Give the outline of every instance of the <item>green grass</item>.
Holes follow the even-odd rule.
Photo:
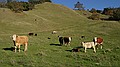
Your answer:
[[[100,21],[102,20],[97,21],[89,20],[85,17],[79,13],[75,11],[61,5],[48,3],[43,3],[45,4],[40,4],[36,6],[33,10],[27,12],[21,13],[14,13],[8,9],[3,9],[6,10],[0,9],[0,50],[0,66],[3,67],[52,67],[85,67],[89,66],[94,67],[109,66],[113,67],[114,66],[116,67],[120,65],[120,41],[119,43],[120,37],[120,23],[115,21]],[[28,50],[26,53],[23,52],[24,46],[21,46],[21,52],[19,52],[15,53],[9,49],[13,46],[12,39],[9,37],[15,34],[22,35],[26,35],[30,32],[33,32],[38,34],[38,36],[27,36],[29,37],[29,41]],[[81,42],[84,41],[92,41],[92,40],[94,36],[102,37],[104,39],[103,48],[104,49],[99,49],[98,48],[97,53],[93,53],[93,49],[87,49],[87,53],[84,53],[84,49],[80,47],[80,52],[71,52],[72,48],[79,47]],[[70,46],[58,46],[59,42],[58,41],[58,35],[66,36],[70,36],[72,37],[72,41]],[[50,33],[54,30],[58,31],[58,33],[56,34],[52,34]],[[80,38],[83,34],[85,37],[84,39]],[[47,38],[49,37],[50,39]]]

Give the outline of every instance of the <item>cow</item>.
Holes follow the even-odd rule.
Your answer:
[[[35,36],[37,36],[37,33],[35,33]]]
[[[20,46],[23,45],[25,46],[24,51],[27,51],[28,41],[28,37],[26,36],[17,36],[15,33],[12,37],[12,39],[14,43],[15,48],[15,52],[16,52],[17,47],[20,53]]]
[[[95,45],[94,42],[81,42],[82,47],[85,49],[84,51],[86,54],[86,49],[89,48],[93,48],[95,53],[96,53]]]
[[[72,37],[66,37],[58,36],[59,38],[60,45],[66,44],[64,45],[70,45],[70,43],[72,39]]]
[[[57,31],[52,31],[52,34],[57,34]]]
[[[93,42],[94,40],[95,45],[95,47],[96,45],[98,50],[98,45],[99,47],[100,45],[102,50],[103,40],[101,37],[94,37]]]
[[[34,34],[35,33],[30,33],[32,32],[28,33],[29,36],[33,36]]]
[[[85,38],[85,36],[81,36],[81,38]]]

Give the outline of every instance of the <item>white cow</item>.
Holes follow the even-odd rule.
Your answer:
[[[85,48],[85,52],[86,54],[86,49],[89,48],[93,48],[95,53],[96,53],[95,45],[94,42],[82,42],[82,46]]]
[[[57,34],[57,31],[52,31],[52,34]]]

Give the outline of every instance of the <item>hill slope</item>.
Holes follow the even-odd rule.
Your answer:
[[[14,13],[8,9],[1,9],[0,15],[2,16],[1,19],[0,18],[2,24],[5,25],[9,25],[9,27],[7,28],[5,28],[6,31],[7,29],[7,31],[12,28],[13,32],[15,31],[13,30],[17,30],[13,28],[17,28],[18,31],[22,32],[25,30],[27,31],[25,32],[34,31],[42,31],[49,30],[58,29],[65,26],[69,26],[77,23],[81,23],[79,22],[75,22],[79,20],[82,21],[84,21],[81,19],[85,18],[80,16],[82,15],[80,15],[76,12],[70,9],[63,6],[49,3],[45,3],[43,4],[36,5],[35,9],[34,9],[31,11],[26,12],[22,13]],[[25,29],[22,31],[23,27]],[[3,30],[5,29],[4,28],[2,29]],[[1,25],[0,27],[2,27]],[[12,34],[12,31],[11,32]]]
[[[79,13],[64,6],[56,4],[49,3],[45,3],[43,4],[39,4],[35,6],[35,9],[26,12],[20,13],[14,13],[8,9],[0,9],[0,56],[0,66],[3,67],[20,67],[18,66],[25,67],[57,67],[55,66],[62,67],[66,67],[93,66],[119,66],[120,58],[120,41],[119,43],[120,37],[120,23],[115,21],[97,21],[89,20],[85,17]],[[28,35],[28,32],[38,33],[38,36],[27,36],[29,37],[29,41],[28,50],[25,54],[23,51],[24,47],[22,45],[21,48],[21,52],[19,53],[15,53],[11,51],[11,47],[13,46],[12,40],[11,40],[10,36],[14,34],[23,35]],[[87,49],[87,53],[84,53],[84,49],[80,47],[80,52],[71,52],[72,48],[79,47],[81,43],[81,41],[91,41],[94,36],[102,37],[104,40],[103,49],[99,49],[98,48],[97,53],[93,53],[93,49]],[[57,36],[59,35],[66,36],[70,36],[72,37],[72,41],[70,46],[59,46],[58,38]],[[54,30],[58,31],[57,34],[51,34],[51,30],[52,31]],[[83,34],[85,37],[83,40],[81,37]]]

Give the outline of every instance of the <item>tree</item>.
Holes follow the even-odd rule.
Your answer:
[[[118,8],[113,12],[112,19],[113,20],[119,21],[120,19],[120,8]]]
[[[27,1],[33,4],[38,4],[46,2],[53,2],[50,0],[29,0]]]
[[[32,10],[34,8],[34,4],[33,4],[26,2],[22,2],[23,10],[24,11]]]
[[[92,13],[93,13],[97,12],[95,8],[93,8],[89,11]]]
[[[77,8],[79,10],[84,10],[84,8],[83,4],[82,4],[79,2],[77,2],[74,6],[74,8]]]
[[[102,13],[102,10],[97,10],[96,9],[97,13]]]
[[[24,11],[23,10],[23,8],[22,3],[16,2],[9,2],[11,3],[7,3],[8,8],[17,13]]]
[[[109,20],[120,20],[120,7],[116,8],[104,8],[103,13],[103,14],[111,16],[109,18]]]
[[[13,11],[17,13],[19,12],[31,10],[34,8],[34,5],[30,3],[26,2],[9,2],[11,3],[7,3],[7,7]]]
[[[113,15],[114,8],[104,8],[103,13],[103,14],[107,15],[111,15],[109,16]]]

